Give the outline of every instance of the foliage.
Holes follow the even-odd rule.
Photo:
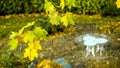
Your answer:
[[[44,9],[46,13],[46,16],[45,16],[41,18],[37,21],[37,25],[39,25],[43,28],[45,28],[48,32],[50,34],[54,34],[56,32],[63,31],[66,27],[70,25],[74,25],[75,24],[74,20],[74,16],[71,12],[67,12],[63,14],[59,13],[56,9],[55,4],[54,6],[53,2],[49,2],[48,0],[45,0]],[[65,6],[61,7],[61,9],[65,9],[63,7]],[[64,1],[60,1],[63,2],[64,4]]]
[[[9,67],[11,68],[15,66],[12,64],[14,62],[11,60],[15,59],[13,58],[10,51],[8,49],[5,53],[3,52],[2,56],[1,54],[2,59],[0,63],[1,64],[3,68],[8,67]]]
[[[107,15],[109,14],[112,15],[118,14],[119,10],[117,9],[115,4],[115,0],[77,0],[76,4],[77,6],[76,7],[72,9],[73,10],[73,9],[77,11],[74,11],[72,12],[83,14],[95,14],[98,13],[96,14]],[[111,9],[112,9],[112,10],[111,11]]]
[[[14,50],[17,46],[18,44],[18,40],[16,39],[11,39],[11,42],[10,40],[9,45],[13,45],[10,47],[10,50]]]
[[[10,40],[8,44],[10,46],[10,50],[12,51],[16,49],[18,44],[20,44],[17,42],[21,42],[27,44],[27,48],[25,50],[24,55],[25,59],[26,57],[30,58],[28,59],[32,61],[36,58],[34,57],[38,58],[38,50],[42,50],[42,48],[39,42],[42,40],[45,40],[47,34],[48,34],[46,30],[42,29],[39,27],[31,27],[36,23],[34,22],[30,23],[26,24],[28,25],[22,27],[18,32],[12,32],[12,33],[9,38]],[[45,0],[44,8],[46,12],[47,16],[48,15],[50,23],[53,25],[60,25],[62,21],[64,26],[65,25],[67,27],[69,22],[70,24],[74,25],[74,21],[72,17],[71,18],[72,13],[69,13],[71,12],[65,14],[65,16],[61,17],[56,10],[53,4],[51,3],[53,2],[47,2],[49,1]]]
[[[101,6],[101,10],[100,14],[103,15],[108,15],[115,16],[120,15],[120,11],[117,7],[115,3],[117,1],[115,0],[108,0],[104,3],[106,3],[102,8]]]
[[[66,5],[70,10],[72,7],[75,7],[76,0],[60,0],[60,6],[63,10]]]
[[[45,6],[44,7],[45,11],[49,18],[49,20],[52,25],[60,25],[62,21],[63,25],[65,25],[67,28],[68,24],[70,24],[74,25],[74,22],[73,17],[70,17],[74,15],[73,14],[69,12],[66,12],[66,14],[62,16],[58,13],[58,10],[57,12],[53,4],[51,4],[53,3],[46,0],[45,1]],[[62,6],[61,9],[64,9],[64,0],[61,0],[60,6]]]
[[[12,34],[11,34],[9,43],[10,49],[11,51],[15,50],[18,44],[19,44],[18,41],[23,43],[27,44],[27,48],[25,49],[24,56],[25,58],[28,57],[30,61],[34,60],[35,56],[37,59],[38,55],[38,50],[42,50],[42,48],[39,42],[42,40],[44,40],[47,34],[46,30],[42,29],[39,27],[32,27],[34,24],[34,22],[30,23],[27,24],[27,25],[23,27],[17,32],[12,32]],[[66,12],[65,14],[61,15],[59,13],[53,4],[53,3],[46,0],[45,1],[44,8],[47,15],[49,19],[49,21],[51,24],[56,26],[61,24],[65,26],[65,27],[69,26],[67,25],[70,24],[74,25],[74,21],[73,16],[71,12]],[[65,8],[66,4],[64,1],[65,0],[61,0],[61,1],[60,5],[62,10]],[[71,4],[68,2],[67,6],[70,5],[68,8],[71,9],[71,7],[75,7],[75,0],[72,1],[74,2],[70,2],[73,4]],[[70,0],[68,0],[70,1],[72,0]],[[107,28],[109,28],[108,26]]]
[[[99,26],[99,31],[100,29],[101,33],[110,33],[108,34],[116,33],[120,31],[120,22],[110,22],[112,23],[103,24]]]
[[[89,14],[94,13],[98,13],[100,10],[99,0],[95,1],[96,0],[92,1],[94,0],[83,0],[85,1],[81,0],[78,0],[76,5],[78,6],[76,6],[77,12],[78,13]],[[101,3],[105,1],[103,0],[102,0]],[[79,7],[79,5],[80,5],[80,6]],[[73,12],[74,12],[74,11],[73,10]]]
[[[74,25],[75,23],[74,24],[74,19],[72,13],[70,12],[66,12],[66,14],[61,18],[61,22],[63,22],[63,26],[64,24],[67,28],[68,24]]]
[[[46,13],[50,19],[50,23],[53,25],[59,25],[60,21],[59,23],[60,19],[60,15],[59,17],[58,13],[55,8],[53,4],[51,3],[53,2],[47,2],[49,1],[45,0],[45,4],[44,8],[46,12]]]
[[[71,11],[75,13],[80,13],[80,14],[96,14],[97,13],[97,14],[101,14],[101,15],[109,15],[110,14],[110,15],[117,15],[120,14],[119,11],[120,11],[120,9],[117,9],[117,6],[119,7],[119,0],[116,2],[116,0],[29,0],[29,1],[28,0],[9,0],[8,2],[7,0],[2,0],[0,1],[0,8],[1,10],[0,10],[0,13],[1,15],[6,15],[6,14],[13,14],[13,13],[34,13],[34,12],[43,12],[44,11],[44,6],[45,4],[44,3],[46,3],[47,5],[51,6],[50,3],[51,2],[51,4],[53,4],[53,7],[54,7],[61,12],[62,11],[62,12]],[[49,4],[47,4],[46,2],[49,2]],[[115,4],[115,2],[117,3]],[[60,8],[62,8],[62,10]],[[116,5],[117,4],[117,6]],[[51,10],[52,10],[52,9]]]
[[[67,5],[70,10],[71,8],[76,6],[76,0],[65,0],[66,5],[66,7]]]
[[[47,17],[39,17],[41,18],[36,21],[36,26],[40,26],[45,29],[48,33],[49,34],[53,34],[57,32],[64,32],[62,31],[66,28],[64,26],[60,24],[61,25],[53,25],[49,22],[49,18]]]
[[[27,44],[27,48],[25,50],[24,55],[25,59],[26,57],[30,58],[28,59],[32,61],[33,59],[34,61],[35,56],[37,59],[38,55],[38,52],[37,54],[38,50],[42,50],[42,48],[40,44],[41,39],[42,40],[45,40],[47,34],[46,30],[39,28],[41,27],[35,27],[31,29],[33,30],[28,30],[28,28],[29,28],[35,24],[35,22],[31,22],[33,23],[28,23],[27,25],[22,27],[18,32],[12,32],[12,34],[11,34],[9,39],[10,39],[9,43],[7,44],[10,46],[10,50],[12,51],[15,50],[18,44],[18,41],[23,43]]]
[[[116,3],[118,8],[120,8],[120,0],[117,0]]]
[[[31,22],[37,20],[38,20],[41,15],[42,14],[36,14],[38,13],[34,14],[36,13],[32,14],[17,14],[19,15],[12,14],[14,15],[10,14],[12,15],[0,16],[0,39],[2,39],[9,36],[10,32],[13,31],[17,31],[25,25],[28,24],[25,22]]]
[[[26,0],[8,0],[10,1],[5,0],[1,0],[0,3],[0,10],[1,8],[0,13],[2,15],[10,14],[17,13],[30,13],[33,12],[31,13],[35,12],[42,11],[44,1],[40,0],[28,0],[30,1]]]
[[[48,60],[44,60],[38,63],[36,67],[37,68],[57,68],[55,67],[59,68],[63,68],[63,66],[57,63],[52,61],[53,60],[46,59]]]
[[[64,0],[60,0],[60,6],[63,10],[65,6],[65,4]]]
[[[0,67],[3,68],[17,68],[22,67],[26,68],[28,63],[30,62],[23,60],[23,58],[19,56],[15,56],[9,49],[7,50],[2,49],[5,50],[1,52],[3,53],[0,55],[1,57],[0,56],[1,60],[0,58],[1,63],[0,61]]]

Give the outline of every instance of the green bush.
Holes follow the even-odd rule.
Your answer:
[[[18,0],[1,0],[0,3],[0,14],[3,15],[7,14],[14,13],[22,12],[23,8],[22,7],[22,0],[21,2]]]
[[[75,13],[76,12],[77,13],[84,14],[88,14],[99,13],[100,11],[101,6],[102,4],[103,6],[102,2],[103,4],[104,0],[100,1],[102,0],[77,0],[76,7],[72,9],[76,9]],[[74,12],[74,11],[73,10],[73,12]],[[101,4],[101,5],[100,5],[100,4]]]
[[[57,32],[63,32],[66,27],[63,25],[62,24],[58,25],[53,25],[49,22],[49,18],[47,17],[41,17],[40,19],[36,21],[36,25],[34,26],[40,26],[45,29],[48,33],[49,34],[53,34]]]
[[[1,0],[0,3],[0,15],[3,15],[17,13],[31,13],[35,12],[44,11],[42,10],[44,2],[43,0]]]
[[[77,0],[76,5],[76,7],[71,9],[73,10],[73,12],[81,14],[94,14],[98,13],[96,14],[107,15],[116,15],[120,14],[119,12],[120,10],[118,9],[117,8],[116,3],[115,5],[116,0]],[[75,12],[75,10],[76,10],[76,11]]]
[[[25,13],[30,13],[42,11],[43,6],[44,2],[43,0],[23,0],[24,12]]]
[[[115,5],[116,0],[73,0],[76,1],[75,4],[74,8],[73,6],[72,6],[68,6],[66,5],[65,8],[63,10],[59,9],[60,7],[59,8],[60,2],[60,0],[47,0],[53,3],[57,9],[58,10],[63,12],[70,11],[75,12],[73,13],[86,14],[94,14],[109,15],[119,15],[120,13],[120,9],[117,9],[116,4]],[[17,13],[31,13],[44,11],[44,0],[1,0],[0,3],[0,15],[3,15]],[[67,4],[67,2],[66,2],[67,0],[65,0],[65,3]],[[72,4],[73,5],[73,3],[70,3],[70,5]]]
[[[100,14],[103,15],[112,15],[113,16],[120,15],[120,9],[117,8],[116,4],[116,0],[106,0],[104,5],[102,7],[101,5],[101,10]]]

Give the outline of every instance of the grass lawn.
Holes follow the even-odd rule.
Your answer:
[[[29,22],[35,21],[39,19],[41,15],[44,15],[42,14],[17,14],[19,15],[14,15],[0,16],[0,39],[4,38],[5,37],[10,36],[8,35],[12,32],[10,31],[18,31],[21,27],[25,25]],[[99,15],[73,15],[75,16],[75,20],[77,23],[86,24],[103,24],[113,22],[120,21],[120,17],[102,17]]]
[[[18,31],[21,27],[25,25],[29,22],[35,21],[38,20],[41,15],[42,14],[20,14],[18,15],[10,15],[4,16],[0,16],[0,39],[4,38],[5,37],[10,36],[8,35],[12,32],[10,31]]]

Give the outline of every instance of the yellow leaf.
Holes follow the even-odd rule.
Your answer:
[[[30,61],[31,59],[31,61],[34,60],[35,56],[37,59],[38,57],[37,49],[32,49],[26,48],[24,54],[24,58],[28,57]]]
[[[34,42],[35,48],[41,50],[42,50],[42,48],[38,40]]]
[[[40,46],[38,39],[37,41],[31,42],[28,43],[28,48],[26,48],[24,54],[24,58],[28,57],[30,61],[31,59],[31,61],[34,60],[35,57],[38,58],[38,52],[37,54],[38,49],[41,50],[42,50],[41,44]]]
[[[60,22],[61,16],[58,15],[58,12],[54,11],[56,12],[52,12],[52,13],[48,15],[50,19],[50,23],[53,25],[59,25],[60,24],[59,20]]]
[[[30,49],[26,48],[24,54],[24,56],[25,58],[30,56]]]
[[[120,0],[117,0],[116,3],[118,8],[120,8]]]
[[[30,49],[34,49],[34,43],[33,42],[29,42],[28,45],[29,50]]]
[[[34,31],[29,31],[23,34],[23,42],[27,43],[28,42],[32,42],[34,40],[35,36],[33,32]]]
[[[24,29],[24,27],[22,28],[18,31],[18,35],[21,35],[23,33]]]
[[[31,61],[34,60],[35,56],[37,59],[38,57],[37,49],[32,49],[31,51],[31,55],[30,59]]]
[[[63,10],[65,6],[65,4],[64,0],[60,0],[60,6]]]
[[[35,24],[34,20],[33,22],[27,23],[27,25],[22,28],[25,28],[29,27]]]
[[[72,13],[70,12],[66,12],[66,16],[68,20],[69,24],[75,25],[73,24],[75,24],[74,21],[74,17]]]
[[[48,14],[55,11],[55,8],[53,4],[52,3],[52,2],[45,1],[44,8],[46,13]]]
[[[48,60],[44,60],[40,62],[36,65],[36,68],[65,68],[63,66],[57,63],[52,61],[53,60],[46,59]]]
[[[29,42],[28,44],[28,48],[31,49],[37,49],[38,51],[38,49],[41,50],[42,50],[42,48],[39,42],[39,40],[37,40],[33,42]]]
[[[68,20],[66,16],[67,15],[63,16],[61,19],[61,23],[62,21],[63,23],[67,28],[68,24]]]

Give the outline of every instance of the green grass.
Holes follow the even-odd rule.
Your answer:
[[[115,17],[109,17],[111,16],[103,17],[99,15],[81,15],[76,17],[76,22],[80,23],[81,24],[106,24],[112,22],[118,22],[119,21],[120,23],[120,17],[119,16]]]
[[[0,39],[3,39],[4,37],[8,37],[12,30],[13,31],[18,31],[21,27],[25,25],[29,22],[35,21],[39,19],[41,15],[42,14],[20,14],[16,15],[12,15],[4,16],[0,16]],[[77,23],[84,24],[102,24],[111,22],[115,22],[120,21],[120,17],[102,17],[99,15],[91,15],[93,16],[89,15],[75,15],[75,20]]]
[[[34,14],[25,15],[21,14],[23,15],[18,15],[4,16],[5,17],[1,16],[0,19],[0,39],[4,38],[5,37],[10,36],[8,35],[12,32],[10,31],[18,31],[21,27],[25,25],[29,22],[35,21],[39,19],[40,15],[41,14],[38,15],[37,13],[37,16]]]

